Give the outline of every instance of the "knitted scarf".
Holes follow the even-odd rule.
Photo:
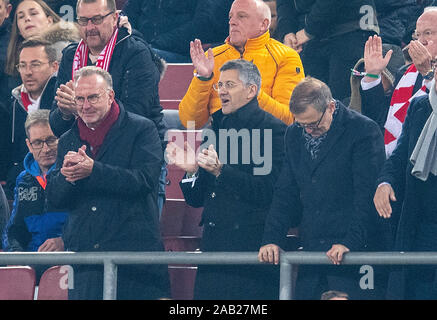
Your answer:
[[[414,86],[419,73],[413,63],[405,72],[395,89],[393,93],[387,118],[385,125],[384,142],[385,143],[386,157],[388,158],[396,147],[398,139],[402,131],[402,126],[405,120],[408,108],[412,100],[417,97],[427,94],[426,90],[426,86],[423,86],[413,95]]]
[[[115,100],[114,101],[111,106],[110,110],[103,121],[99,124],[97,128],[93,129],[89,128],[83,121],[79,116],[77,123],[81,140],[85,141],[89,144],[91,152],[94,158],[95,158],[107,134],[111,128],[113,124],[117,121],[120,111],[119,107]]]

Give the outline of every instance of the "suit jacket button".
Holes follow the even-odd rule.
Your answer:
[[[211,198],[215,198],[216,196],[215,192],[212,192],[211,194]]]
[[[98,209],[94,206],[90,208],[92,209],[91,210],[94,212]]]
[[[99,244],[95,244],[94,247],[94,249],[99,249],[100,245]]]
[[[211,227],[215,227],[215,223],[214,222],[210,222],[207,224]]]

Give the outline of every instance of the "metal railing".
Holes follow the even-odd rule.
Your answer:
[[[33,265],[37,264],[66,265],[83,264],[94,265],[99,264],[104,266],[103,300],[116,300],[117,265],[153,264],[220,264],[225,265],[260,264],[256,252],[83,252],[79,253],[71,252],[31,253],[26,252],[18,253],[0,252],[0,265]],[[402,265],[425,264],[437,264],[437,252],[350,252],[344,256],[342,264],[347,265]],[[299,251],[297,252],[282,252],[280,260],[280,281],[279,296],[280,300],[288,300],[292,298],[292,282],[293,266],[303,264],[318,265],[331,263],[324,252],[309,252]]]

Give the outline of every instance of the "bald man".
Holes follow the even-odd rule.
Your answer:
[[[208,121],[210,116],[222,108],[218,94],[213,88],[213,84],[217,84],[220,74],[219,69],[227,61],[240,58],[253,62],[260,71],[262,79],[261,89],[258,98],[260,107],[285,123],[290,125],[293,121],[293,116],[289,110],[288,103],[294,87],[304,78],[304,72],[301,60],[298,53],[294,50],[275,40],[270,37],[269,29],[271,21],[271,15],[270,8],[262,0],[235,0],[229,12],[229,35],[224,44],[204,52],[201,41],[197,39],[190,43],[190,55],[196,70],[189,88],[179,106],[179,114],[182,124],[187,127],[202,128]]]

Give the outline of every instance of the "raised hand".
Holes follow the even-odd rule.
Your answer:
[[[371,74],[380,75],[387,66],[391,58],[393,51],[389,49],[384,58],[382,52],[382,40],[379,36],[375,36],[371,37],[366,41],[364,51],[364,61],[365,71]],[[364,81],[370,82],[375,80],[374,78],[366,77],[365,76]]]
[[[196,70],[198,75],[206,78],[210,78],[213,72],[214,68],[214,58],[213,53],[211,48],[209,48],[206,56],[202,46],[200,39],[196,39],[190,42],[190,54],[193,64],[193,65]]]

